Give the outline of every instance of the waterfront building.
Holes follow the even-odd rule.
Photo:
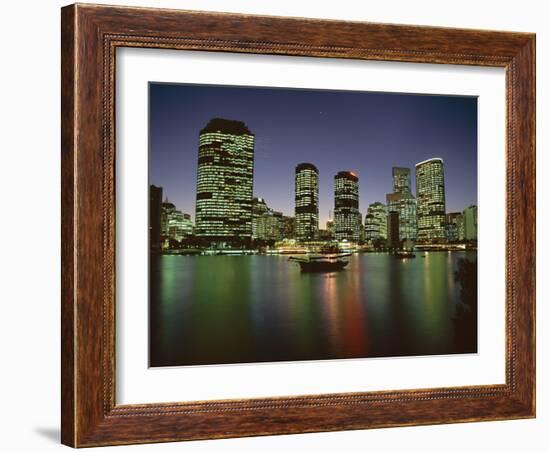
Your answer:
[[[446,214],[446,225],[447,239],[449,243],[455,243],[464,240],[464,229],[463,214],[460,212],[453,212]]]
[[[446,239],[445,196],[445,190],[443,160],[439,158],[432,158],[416,164],[416,182],[417,204],[417,241],[420,243],[444,243]]]
[[[175,205],[166,199],[162,204],[161,209],[161,240],[167,239],[169,235],[169,219],[171,215],[176,209]]]
[[[330,231],[326,229],[319,229],[318,234],[318,239],[321,241],[328,241],[332,240],[332,235]]]
[[[269,212],[269,208],[268,208],[267,204],[263,198],[254,197],[252,203],[252,239],[259,239],[258,227],[260,219]]]
[[[477,241],[477,205],[472,205],[468,207],[463,211],[464,225],[464,240],[471,241]]]
[[[152,251],[160,251],[161,247],[161,210],[163,188],[154,185],[150,185],[149,196],[149,246]]]
[[[252,204],[253,182],[254,136],[243,122],[218,118],[214,118],[200,131],[198,161],[196,200],[196,235],[221,245],[246,245],[252,237]]]
[[[365,239],[367,242],[386,241],[387,237],[387,213],[386,206],[378,201],[369,205],[365,218],[364,229]]]
[[[295,229],[296,239],[303,241],[308,241],[315,240],[317,237],[319,218],[319,204],[318,206],[319,181],[318,170],[312,163],[302,163],[296,166],[295,173],[295,217],[296,227]]]
[[[178,210],[174,209],[170,214],[168,220],[168,235],[170,239],[178,241],[178,242],[189,236],[193,235],[193,224],[190,215],[182,212]]]
[[[411,192],[411,188],[410,169],[403,167],[392,167],[392,180],[393,192],[386,195],[387,212],[397,212],[399,217],[399,232],[400,240],[416,240],[417,236],[417,203],[415,198]]]
[[[411,193],[411,189],[410,168],[398,167],[392,167],[392,177],[393,193]]]
[[[270,209],[267,213],[260,217],[259,217],[257,225],[257,239],[267,241],[276,241],[282,239],[282,213],[274,211]]]
[[[334,235],[337,240],[346,240],[357,243],[360,239],[360,230],[361,220],[359,210],[359,179],[352,171],[341,171],[334,176],[334,194],[335,198],[334,219]]]
[[[331,219],[330,219],[326,221],[326,230],[328,234],[330,239],[333,239],[334,237],[334,221]]]
[[[285,230],[285,226],[282,212],[278,212],[268,207],[268,206],[264,198],[253,198],[253,205],[252,209],[253,215],[252,223],[253,237],[254,240],[265,240],[263,241],[280,240],[283,238]]]
[[[417,201],[411,193],[407,192],[400,192],[396,193],[391,193],[386,195],[387,209],[388,212],[397,212],[399,219],[399,230],[400,240],[416,240],[417,236]]]
[[[295,239],[295,217],[289,216],[285,216],[283,215],[281,220],[282,222],[282,239]]]
[[[401,242],[399,236],[399,216],[398,212],[394,211],[389,211],[387,218],[387,244],[389,248],[395,248],[393,249],[400,248]]]

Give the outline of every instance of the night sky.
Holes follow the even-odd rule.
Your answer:
[[[149,147],[150,183],[164,187],[164,195],[181,210],[194,216],[199,131],[214,117],[243,121],[255,135],[254,196],[265,198],[268,206],[287,215],[294,215],[294,182],[295,166],[302,162],[312,163],[318,167],[320,181],[319,198],[320,228],[324,228],[333,204],[333,178],[338,171],[351,170],[358,174],[360,189],[360,211],[365,216],[369,204],[375,201],[385,202],[385,195],[392,191],[391,166],[411,167],[412,194],[415,194],[415,163],[437,156],[444,160],[447,212],[460,211],[469,205],[477,203],[477,101],[476,97],[398,94],[344,91],[232,87],[212,85],[162,84],[150,83]]]

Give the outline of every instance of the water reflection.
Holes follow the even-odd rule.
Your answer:
[[[476,352],[475,328],[462,322],[460,327],[474,340],[464,341],[453,340],[455,333],[455,306],[460,303],[460,285],[453,276],[459,258],[476,259],[475,252],[432,252],[422,259],[400,260],[386,254],[353,254],[346,271],[334,273],[302,274],[298,266],[282,256],[155,256],[151,260],[150,347],[150,365],[162,366],[327,359],[465,353]]]

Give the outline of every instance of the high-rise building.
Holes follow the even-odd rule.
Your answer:
[[[369,205],[365,219],[364,227],[365,231],[365,240],[368,242],[372,242],[380,240],[385,241],[387,238],[387,213],[386,206],[378,201]]]
[[[393,193],[411,193],[411,189],[410,168],[398,167],[392,167],[392,177]]]
[[[313,164],[307,163],[302,163],[296,166],[295,173],[295,203],[296,239],[303,241],[314,240],[317,238],[319,210],[318,202],[319,182],[318,170]]]
[[[256,239],[260,238],[258,232],[258,226],[260,218],[261,218],[269,212],[269,208],[268,208],[267,204],[263,198],[254,197],[252,203],[252,238]]]
[[[388,212],[397,212],[399,217],[399,232],[400,240],[416,240],[417,236],[417,203],[411,191],[410,169],[402,167],[392,167],[392,177],[393,193],[387,194],[386,199]]]
[[[262,198],[253,198],[253,218],[252,222],[253,234],[253,239],[258,240],[279,240],[283,238],[284,230],[284,225],[283,214],[268,207],[266,201]]]
[[[193,235],[193,225],[190,214],[180,212],[179,210],[174,210],[170,215],[168,221],[168,232],[169,238],[175,240],[180,241],[189,236]]]
[[[399,232],[400,240],[416,240],[417,236],[417,201],[411,193],[405,192],[400,192],[398,193],[391,193],[386,195],[387,207],[387,212],[394,212],[398,213],[399,221]]]
[[[477,205],[472,205],[468,207],[463,211],[464,225],[464,239],[469,241],[473,241],[477,240]]]
[[[445,190],[443,160],[439,158],[432,158],[416,164],[417,218],[417,239],[419,243],[444,243],[446,239],[445,202]]]
[[[166,199],[162,204],[161,209],[162,209],[161,216],[161,240],[167,239],[169,235],[169,219],[172,214],[176,209],[175,205]]]
[[[463,216],[462,212],[452,212],[446,214],[446,223],[447,241],[451,243],[462,241],[464,239]]]
[[[149,196],[149,246],[151,250],[158,251],[161,249],[161,231],[162,199],[163,188],[154,185],[150,185]]]
[[[387,243],[388,247],[393,248],[400,248],[401,242],[399,236],[399,214],[395,211],[389,211],[387,218]]]
[[[196,235],[203,237],[212,242],[232,245],[247,243],[252,237],[252,213],[254,136],[243,122],[218,118],[214,118],[200,131],[196,199]]]
[[[359,179],[352,171],[341,171],[335,175],[334,180],[335,186],[334,193],[335,197],[334,220],[335,238],[338,240],[346,240],[356,242],[360,241],[360,230],[361,220],[359,210]]]
[[[294,239],[295,237],[295,217],[287,216],[283,216],[282,219],[282,233],[281,235],[283,239]]]
[[[334,221],[331,219],[330,219],[326,221],[326,230],[329,238],[332,239],[334,238]]]

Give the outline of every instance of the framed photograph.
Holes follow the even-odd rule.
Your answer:
[[[523,418],[535,417],[535,38],[533,34],[75,4],[62,9],[62,443],[78,447]]]

